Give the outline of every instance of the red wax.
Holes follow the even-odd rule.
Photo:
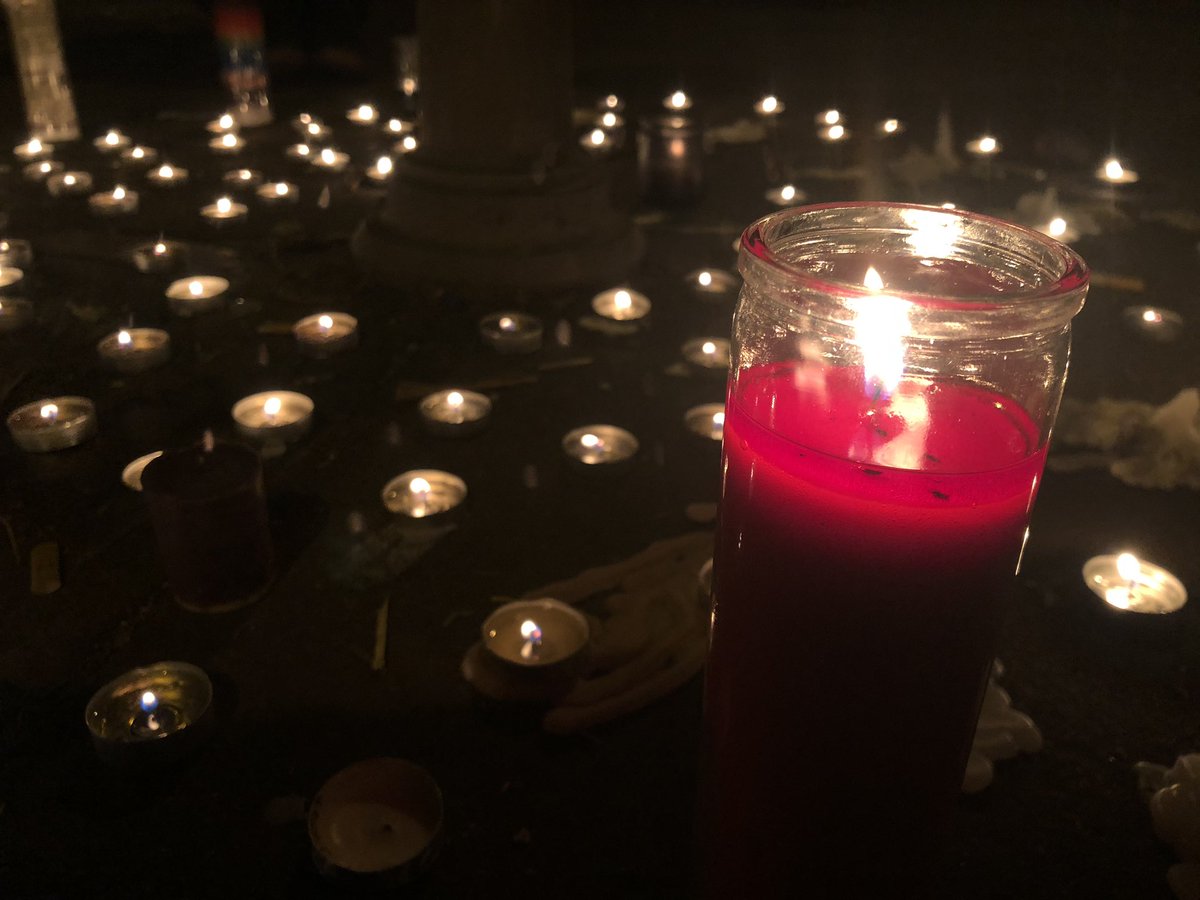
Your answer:
[[[1016,569],[1045,451],[1032,420],[1013,401],[976,386],[908,379],[887,399],[864,387],[862,368],[784,365],[744,371],[730,393],[724,429],[724,484],[715,566],[714,618],[706,685],[705,888],[707,897],[898,897],[915,895],[955,804],[1001,617],[1003,597]]]

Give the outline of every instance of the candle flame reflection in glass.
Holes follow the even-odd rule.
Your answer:
[[[888,399],[900,383],[904,367],[904,348],[902,338],[910,329],[907,306],[900,302],[890,302],[882,296],[870,296],[863,298],[852,298],[849,303],[855,313],[854,332],[863,356],[864,389],[868,395],[880,399]],[[883,279],[873,266],[868,266],[863,280],[864,288],[877,295],[885,289]]]

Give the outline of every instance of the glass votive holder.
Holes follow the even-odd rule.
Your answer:
[[[102,360],[111,368],[123,374],[135,374],[163,365],[170,358],[170,335],[165,331],[154,328],[128,328],[109,334],[98,343],[97,350]]]
[[[542,321],[536,317],[516,311],[508,311],[490,314],[481,319],[478,326],[481,337],[486,344],[498,352],[506,354],[521,354],[535,352],[541,348],[544,329]]]
[[[486,427],[492,411],[492,401],[481,393],[464,389],[448,389],[431,393],[420,400],[418,408],[425,428],[431,434],[448,437],[463,437],[477,433]]]
[[[315,407],[311,398],[298,392],[280,390],[260,392],[243,398],[232,407],[231,414],[239,433],[245,438],[262,443],[286,444],[298,440],[309,432]]]
[[[609,466],[626,462],[632,459],[639,447],[638,439],[630,432],[620,427],[606,424],[593,424],[574,429],[566,434],[561,441],[562,449],[570,459],[585,466]]]
[[[90,439],[96,433],[97,423],[94,405],[89,399],[77,396],[60,396],[36,401],[17,408],[7,417],[7,426],[14,441],[19,448],[27,452],[50,452],[74,447]]]
[[[440,470],[418,469],[404,472],[389,481],[380,492],[384,506],[391,512],[418,519],[424,518],[448,512],[462,504],[467,495],[467,487],[463,479],[451,473]]]
[[[85,712],[85,720],[96,752],[104,762],[115,765],[145,765],[177,761],[196,748],[211,722],[212,685],[207,675],[197,666],[181,661],[164,661],[129,671],[103,686],[89,700]]]

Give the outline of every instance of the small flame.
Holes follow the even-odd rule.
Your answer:
[[[117,185],[112,191],[112,199],[117,200],[123,200],[126,196],[126,190],[123,186]]]
[[[277,196],[285,196],[289,190],[289,185],[285,182],[279,182],[274,185],[274,191]]]
[[[329,315],[325,314],[318,317],[318,326],[323,330],[328,331],[334,326],[333,318]]]
[[[153,253],[156,255],[164,255],[167,251],[167,247],[162,241],[158,241],[153,247]]]
[[[142,159],[146,154],[145,148],[139,146],[132,149],[131,153],[131,157],[135,159]]]
[[[381,175],[387,175],[391,173],[393,169],[393,163],[390,157],[382,156],[375,162],[375,170]]]
[[[541,648],[543,633],[541,629],[533,619],[525,619],[520,626],[520,633],[524,641],[519,653],[523,659],[531,659],[537,655]]]
[[[59,411],[57,405],[53,403],[46,403],[40,409],[40,414],[41,418],[51,422],[56,421]]]
[[[884,287],[882,278],[873,266],[869,266],[865,273],[863,281],[863,286],[873,291],[882,291]]]
[[[296,147],[296,151],[298,155],[302,156],[306,156],[310,154],[311,148],[306,144],[297,144]]]
[[[772,95],[767,95],[762,98],[759,105],[760,110],[764,113],[771,113],[775,112],[778,106],[778,101],[776,97]]]
[[[618,96],[614,94],[608,94],[603,101],[605,106],[610,109],[616,109],[620,104],[620,100]]]
[[[1117,557],[1116,564],[1117,572],[1120,578],[1131,585],[1136,583],[1140,575],[1141,568],[1139,560],[1134,554],[1128,553],[1122,553]]]
[[[281,410],[282,404],[281,399],[276,396],[271,396],[265,400],[263,407],[263,411],[266,416],[272,419],[278,415]]]
[[[326,148],[321,151],[320,156],[321,162],[327,165],[333,164],[335,160],[335,151],[329,148]]]
[[[33,138],[28,141],[27,148],[28,152],[33,153],[40,153],[44,147],[38,138]]]
[[[1163,320],[1163,316],[1159,311],[1152,309],[1147,309],[1143,311],[1142,316],[1143,321],[1150,324],[1160,324]]]
[[[510,332],[516,330],[517,326],[515,320],[510,317],[506,316],[500,318],[498,322],[498,327],[503,331]]]
[[[66,174],[63,179],[64,186],[65,185],[71,186],[76,184],[76,177],[72,174]]]
[[[430,492],[431,486],[429,482],[423,477],[417,476],[410,481],[409,488],[410,493],[422,497]]]
[[[901,381],[904,368],[904,347],[902,339],[909,330],[908,309],[901,302],[890,302],[881,297],[854,298],[850,303],[856,314],[855,335],[863,355],[864,389],[869,396],[886,398],[891,396]],[[863,280],[864,287],[873,293],[881,292],[884,288],[883,278],[873,267],[868,267]]]
[[[375,110],[370,104],[362,104],[356,109],[356,114],[359,119],[366,120],[374,118],[375,114]]]
[[[605,143],[606,137],[605,133],[602,129],[598,128],[590,132],[589,139],[590,143],[594,146],[601,146]]]
[[[1104,169],[1104,173],[1106,178],[1113,181],[1117,181],[1124,177],[1125,171],[1120,161],[1114,158],[1111,158],[1105,162]]]
[[[227,133],[220,138],[220,142],[223,147],[229,148],[233,148],[237,146],[239,139],[235,134]]]
[[[832,126],[838,124],[841,120],[841,115],[839,110],[831,109],[823,113],[823,119],[826,125]]]
[[[669,96],[668,103],[671,108],[678,109],[682,109],[686,107],[688,100],[686,93],[681,90],[677,90]]]
[[[232,208],[232,202],[230,198],[226,197],[221,197],[216,202],[216,208],[218,213],[223,214],[227,214],[231,212]]]
[[[978,145],[979,152],[987,154],[993,153],[997,150],[998,144],[996,138],[989,136],[979,138]]]
[[[843,139],[845,136],[845,127],[839,124],[834,124],[829,127],[827,131],[827,136],[830,141],[837,141]]]
[[[232,129],[234,125],[234,120],[231,114],[225,113],[218,118],[217,123],[220,128],[226,130]]]
[[[1067,223],[1065,219],[1061,217],[1055,217],[1048,222],[1047,231],[1049,235],[1056,238],[1061,237],[1066,233],[1067,227]]]
[[[458,391],[450,391],[446,397],[446,404],[454,409],[462,408],[464,402],[464,397],[462,393]]]
[[[204,291],[204,287],[202,282],[198,280],[193,280],[188,283],[188,290],[190,295],[194,297],[200,297]]]
[[[705,270],[698,273],[697,280],[699,285],[705,287],[711,286],[713,279],[712,275],[709,271]]]
[[[725,411],[718,411],[713,414],[712,419],[714,425],[723,427],[725,420]]]
[[[417,139],[412,135],[406,135],[401,142],[404,152],[410,152],[416,149],[418,145]]]
[[[147,690],[141,696],[139,700],[141,709],[146,712],[153,712],[157,707],[159,702],[156,694],[152,691]]]
[[[899,120],[892,118],[884,121],[881,129],[886,133],[889,134],[895,133],[899,127]]]
[[[626,311],[632,308],[632,296],[628,291],[623,289],[617,291],[614,296],[614,306],[617,311]]]
[[[111,129],[104,137],[104,142],[110,146],[116,145],[120,139],[119,133]]]
[[[614,128],[617,124],[617,117],[615,113],[610,111],[605,113],[601,117],[601,123],[604,128]]]
[[[393,133],[401,133],[404,129],[404,121],[398,118],[393,118],[388,121],[386,126],[387,130]]]
[[[309,123],[306,128],[307,131],[310,135],[317,136],[321,133],[322,128],[320,124],[314,123]]]
[[[174,177],[174,170],[172,166],[164,163],[158,170],[158,175],[162,178],[170,178]]]
[[[47,161],[39,164],[38,170],[42,173],[47,175],[53,168],[53,164]]]
[[[119,344],[122,346],[128,346],[131,344],[132,340],[131,336],[128,331],[122,329],[118,333],[117,339]]]
[[[580,437],[580,443],[584,448],[593,449],[601,446],[603,442],[600,437],[592,433],[589,432],[584,434]]]
[[[781,200],[790,201],[794,199],[796,195],[796,188],[792,185],[788,184],[781,188],[780,193]]]
[[[715,354],[717,348],[714,342],[710,341],[705,341],[701,347],[702,352],[707,355]]]

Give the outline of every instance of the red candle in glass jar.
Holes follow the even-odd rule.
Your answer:
[[[721,511],[714,570],[713,628],[705,697],[704,888],[706,897],[899,897],[919,895],[953,811],[1009,587],[1017,567],[1045,457],[1046,440],[1065,372],[1066,324],[1081,302],[1087,279],[1044,305],[1064,311],[1041,337],[1013,337],[1009,300],[1046,292],[1030,272],[1017,284],[994,278],[990,265],[934,258],[928,234],[918,253],[837,250],[820,263],[807,258],[778,267],[768,244],[742,250],[747,285],[735,324],[737,355],[726,408]],[[802,209],[766,219],[812,214]]]

